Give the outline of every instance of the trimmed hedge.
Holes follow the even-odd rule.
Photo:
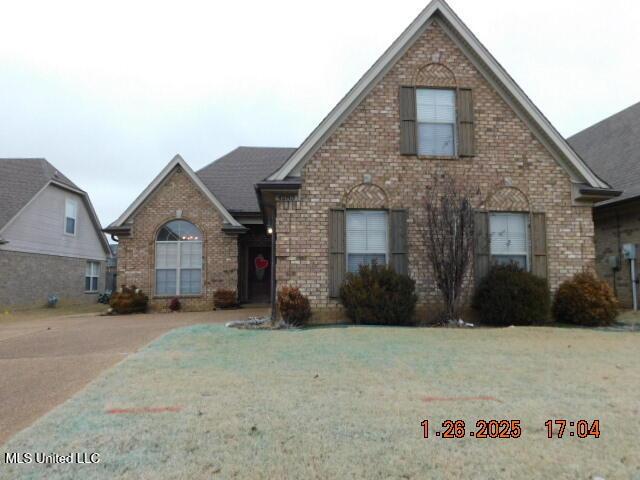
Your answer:
[[[414,314],[417,301],[417,296],[415,292],[415,281],[408,276],[399,274],[389,267],[374,265],[370,266],[366,265],[360,266],[358,273],[348,273],[345,281],[340,290],[340,297],[349,318],[356,324],[408,326],[415,324]]]
[[[119,291],[113,294],[109,303],[115,312],[119,314],[146,313],[148,306],[148,297],[139,289],[135,286],[128,287],[126,286],[122,286]]]
[[[284,321],[287,325],[299,327],[306,325],[311,317],[311,310],[309,301],[307,297],[301,293],[299,289],[295,287],[283,287],[278,293],[278,307]]]
[[[547,281],[521,269],[516,264],[501,266],[494,266],[477,287],[472,303],[473,307],[478,313],[480,322],[484,324],[497,326],[524,325],[538,325],[548,322],[550,317],[550,295]]]
[[[239,304],[237,298],[237,294],[235,290],[227,289],[217,289],[214,293],[214,307],[217,309],[231,309],[238,308]]]
[[[618,302],[612,290],[606,282],[599,279],[589,273],[581,273],[576,275],[570,280],[566,281],[561,285],[556,293],[553,305],[553,312],[556,322],[586,326],[607,326],[613,323],[619,312]]]

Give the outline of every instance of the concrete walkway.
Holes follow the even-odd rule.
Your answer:
[[[103,371],[135,352],[171,329],[201,323],[220,323],[256,315],[267,315],[269,310],[265,307],[253,307],[240,310],[192,313],[154,314],[104,317],[91,314],[44,318],[21,317],[16,319],[0,320],[0,444],[4,443],[14,434],[28,426],[41,416],[79,391]]]

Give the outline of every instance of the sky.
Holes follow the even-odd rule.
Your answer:
[[[297,147],[302,141],[427,4],[427,0],[328,0],[309,2],[296,0],[189,1],[20,1],[0,0],[0,157],[45,157],[89,194],[103,226],[118,217],[178,152],[196,171],[239,145]],[[640,101],[640,62],[635,52],[640,44],[640,2],[575,0],[450,0],[450,5],[563,135],[569,136],[625,108]]]

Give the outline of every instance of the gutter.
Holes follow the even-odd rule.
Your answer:
[[[593,197],[600,197],[608,199],[612,199],[618,197],[624,192],[620,190],[598,188],[594,187],[584,187],[579,189],[580,194],[583,195]]]
[[[245,233],[249,230],[245,227],[241,225],[239,226],[228,224],[224,224],[223,228],[222,229],[223,232],[229,235],[237,235]]]

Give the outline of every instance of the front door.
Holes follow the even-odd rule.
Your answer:
[[[248,247],[248,289],[249,301],[252,303],[270,303],[271,271],[271,248],[267,247]]]

